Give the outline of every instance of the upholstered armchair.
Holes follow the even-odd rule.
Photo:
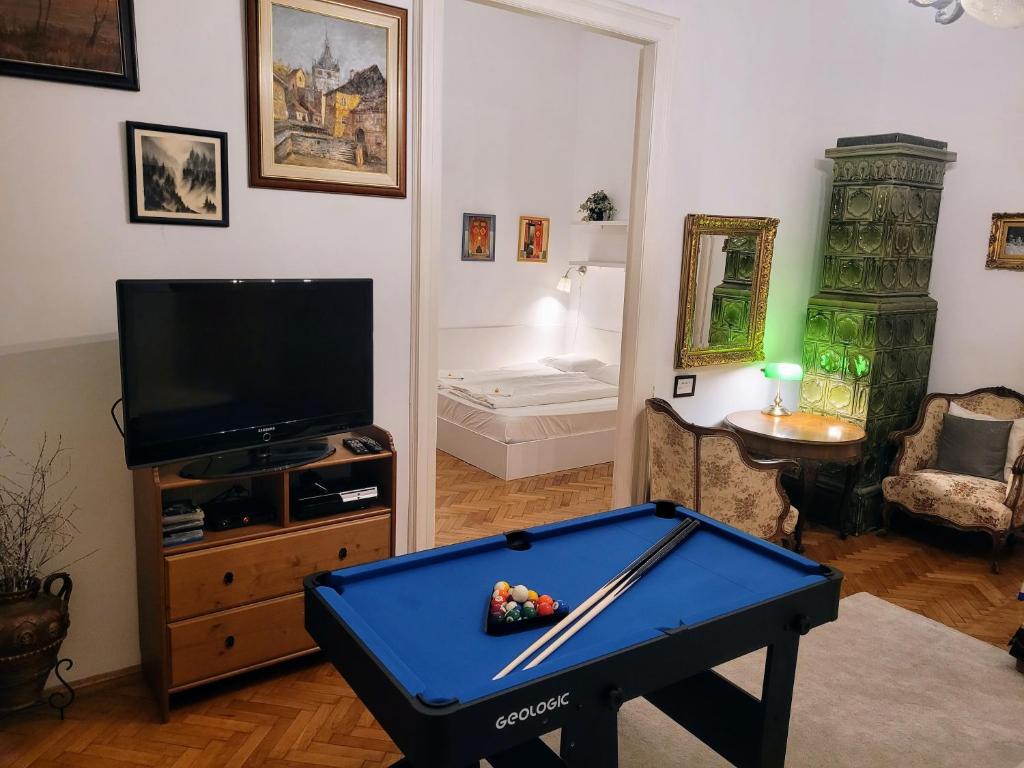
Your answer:
[[[986,531],[992,538],[991,570],[999,573],[998,557],[1009,536],[1024,529],[1024,453],[1012,463],[1009,482],[952,473],[929,468],[935,463],[944,416],[953,402],[970,411],[1001,420],[1014,420],[1024,417],[1024,395],[1003,387],[976,389],[966,394],[931,394],[924,401],[915,424],[908,429],[893,433],[889,439],[898,445],[890,476],[883,479],[883,531],[888,529],[892,511],[896,509],[955,529]]]
[[[797,463],[789,460],[762,461],[750,458],[739,439],[731,431],[700,427],[685,421],[663,399],[650,399],[645,402],[649,454],[648,473],[648,499],[667,499],[764,539],[788,538],[795,529],[798,516],[781,485],[782,471],[799,469]]]

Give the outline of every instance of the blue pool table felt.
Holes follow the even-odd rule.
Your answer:
[[[650,504],[530,529],[531,548],[520,552],[507,547],[505,536],[496,536],[337,571],[330,575],[330,586],[316,587],[328,604],[410,694],[437,703],[457,698],[462,704],[657,637],[666,630],[696,624],[787,593],[826,579],[818,563],[680,507],[677,520],[658,517]],[[494,583],[500,580],[527,586],[577,606],[687,515],[701,521],[701,528],[543,663],[531,670],[518,669],[497,682],[492,677],[548,628],[540,628],[499,637],[484,633],[485,606]]]

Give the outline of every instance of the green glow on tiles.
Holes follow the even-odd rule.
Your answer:
[[[763,370],[766,378],[790,381],[800,381],[803,377],[803,369],[799,364],[791,363],[767,363]]]

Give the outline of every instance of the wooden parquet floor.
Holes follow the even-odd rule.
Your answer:
[[[312,766],[375,768],[391,765],[400,757],[395,747],[332,667],[315,656],[192,692],[177,701],[170,723],[162,724],[143,684],[135,677],[86,691],[67,712],[67,720],[62,723],[44,706],[0,720],[0,768],[133,768],[141,765],[162,768],[308,768]],[[986,539],[899,520],[898,528],[886,538],[872,534],[840,541],[832,531],[813,525],[806,533],[807,556],[836,565],[845,573],[844,594],[866,591],[1002,648],[1024,617],[1024,604],[1014,599],[1024,577],[1024,544],[1004,560],[1001,576],[988,573]],[[447,543],[607,509],[611,492],[611,465],[604,465],[504,483],[447,455],[438,455],[437,543]],[[909,658],[923,649],[901,649]]]

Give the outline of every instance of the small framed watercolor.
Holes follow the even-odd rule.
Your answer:
[[[495,258],[495,232],[496,218],[494,214],[463,213],[462,261],[485,261],[493,262]]]

